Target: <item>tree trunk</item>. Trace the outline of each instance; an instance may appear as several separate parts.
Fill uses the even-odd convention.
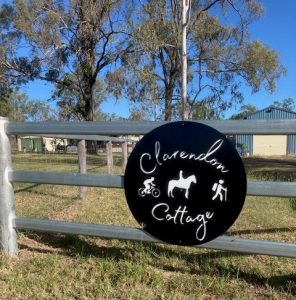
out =
[[[112,175],[113,173],[113,158],[112,143],[110,140],[106,145],[107,160],[107,164],[108,174]]]
[[[95,108],[94,89],[94,82],[96,81],[90,80],[89,80],[87,88],[85,88],[85,93],[84,97],[85,103],[85,120],[88,121],[94,121],[95,112]],[[90,154],[95,154],[96,152],[96,141],[94,141],[88,140],[87,142],[86,140],[86,145],[87,153]]]
[[[127,142],[123,142],[122,145],[122,166],[123,174],[125,173],[126,165],[127,165],[128,153],[128,144]]]
[[[85,140],[80,140],[78,143],[78,159],[79,173],[84,174],[86,174],[86,153]],[[84,186],[80,186],[79,189],[79,195],[81,200],[84,200],[86,196],[87,189],[88,188]]]
[[[94,103],[93,94],[94,86],[89,80],[87,87],[85,90],[84,100],[85,102],[85,116],[84,114],[85,121],[93,121],[94,113]],[[78,145],[78,163],[79,173],[84,174],[88,173],[87,172],[86,165],[86,143],[88,146],[92,144],[92,141],[79,140]],[[83,200],[86,198],[87,188],[88,187],[82,186],[80,188],[79,186],[79,191],[80,199]]]
[[[187,39],[187,31],[188,19],[189,1],[187,0],[183,0],[182,3],[182,90],[181,88],[182,94],[182,120],[188,120],[189,116],[187,98]]]
[[[173,89],[171,85],[165,88],[165,121],[171,121],[172,117],[172,103]]]

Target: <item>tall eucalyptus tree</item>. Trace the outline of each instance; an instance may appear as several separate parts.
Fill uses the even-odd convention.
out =
[[[198,106],[212,108],[218,115],[235,103],[239,103],[244,99],[240,88],[242,84],[247,84],[255,93],[263,87],[271,92],[275,89],[277,79],[286,71],[279,61],[277,53],[258,40],[251,40],[248,31],[249,25],[263,15],[263,8],[257,0],[192,0],[190,14],[190,21],[187,25],[188,96],[189,116]],[[132,44],[137,51],[125,56],[121,69],[109,75],[110,88],[118,97],[124,94],[132,101],[157,101],[162,104],[164,120],[171,120],[174,115],[174,110],[180,107],[181,91],[181,69],[182,53],[181,49],[182,31],[181,12],[181,1],[169,0],[146,0],[136,7],[135,16],[129,24],[132,26],[133,37]],[[205,105],[194,105],[197,103],[204,103]]]

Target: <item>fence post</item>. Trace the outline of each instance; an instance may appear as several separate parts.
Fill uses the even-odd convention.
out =
[[[79,173],[84,174],[86,174],[87,170],[86,163],[86,145],[85,140],[79,140],[78,145],[78,161]],[[86,197],[87,187],[83,186],[79,186],[79,195],[81,200],[84,200]]]
[[[107,142],[106,146],[107,158],[107,164],[108,174],[113,174],[113,156],[112,145],[112,141],[108,141],[110,142]]]
[[[128,150],[128,146],[127,142],[123,142],[122,145],[122,167],[123,173],[125,173],[125,169],[127,164]]]
[[[11,149],[10,142],[8,137],[5,131],[5,125],[8,121],[6,118],[0,117],[0,240],[1,246],[5,253],[11,257],[15,257],[18,253],[17,238],[15,227],[15,217],[14,196],[14,192],[13,187],[8,178],[8,173],[12,170]]]

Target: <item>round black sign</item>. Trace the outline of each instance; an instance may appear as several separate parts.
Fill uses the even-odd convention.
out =
[[[225,232],[236,220],[243,206],[246,193],[246,176],[243,164],[240,157],[231,142],[222,134],[213,128],[199,123],[186,121],[169,123],[153,130],[142,138],[136,145],[128,160],[124,180],[126,198],[130,209],[135,218],[147,233],[165,242],[180,245],[198,245],[214,239]]]

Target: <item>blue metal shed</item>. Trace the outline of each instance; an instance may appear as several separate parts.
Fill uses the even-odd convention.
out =
[[[273,106],[270,106],[266,108],[253,113],[246,117],[246,119],[251,120],[273,120],[292,119],[296,119],[296,112],[291,111]],[[236,135],[236,147],[238,152],[242,155],[253,155],[254,139],[254,135]],[[296,154],[296,135],[288,135],[287,137],[286,154]]]

